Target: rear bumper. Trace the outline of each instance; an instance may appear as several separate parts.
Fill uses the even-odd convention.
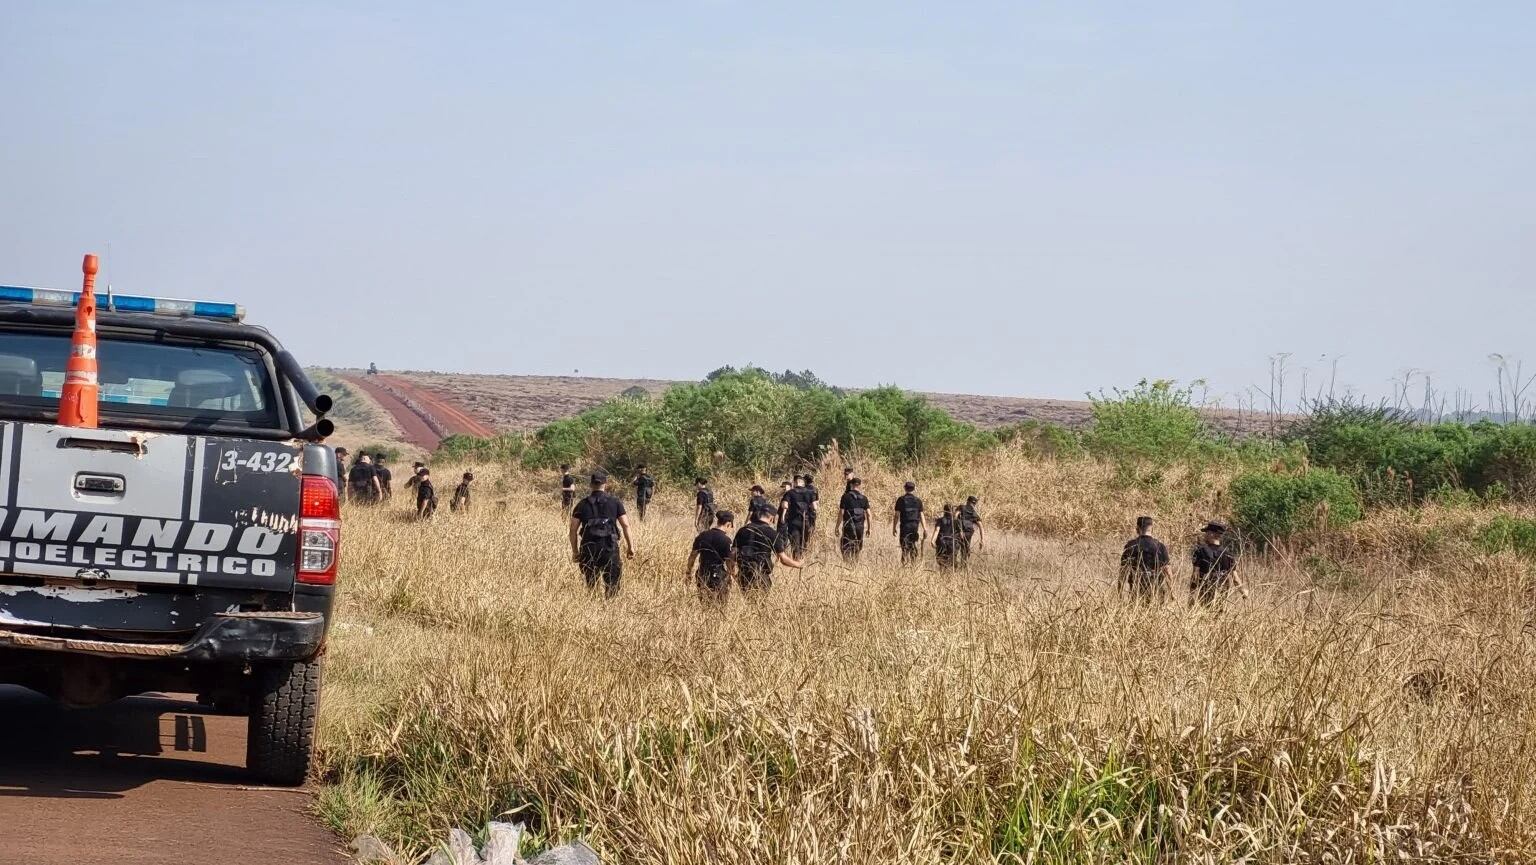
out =
[[[295,661],[311,659],[319,653],[325,637],[325,616],[315,612],[252,612],[215,614],[188,642],[180,644],[122,642],[67,636],[44,635],[0,629],[0,649],[11,648],[49,651],[128,659],[166,658],[198,662],[239,661]]]

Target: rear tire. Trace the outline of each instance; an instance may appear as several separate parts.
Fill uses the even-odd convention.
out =
[[[259,782],[281,786],[300,786],[306,780],[311,762],[320,691],[320,662],[277,663],[256,668],[248,718],[247,769]]]

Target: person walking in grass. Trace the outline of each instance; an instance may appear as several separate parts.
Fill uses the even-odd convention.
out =
[[[1136,537],[1125,543],[1120,561],[1119,592],[1136,600],[1147,602],[1165,602],[1170,595],[1170,559],[1166,546],[1151,535],[1154,520],[1149,516],[1139,516],[1136,521]]]
[[[744,595],[750,598],[759,596],[771,587],[775,563],[795,569],[803,569],[803,563],[791,553],[789,537],[784,529],[775,527],[769,522],[772,512],[768,510],[749,513],[749,522],[737,532],[733,544],[735,551],[738,583]]]
[[[937,564],[941,570],[951,570],[961,564],[961,549],[963,542],[963,529],[955,507],[951,504],[944,504],[942,515],[935,521],[934,544]]]
[[[713,491],[709,488],[707,480],[702,477],[695,478],[696,494],[695,524],[698,531],[707,530],[713,522],[715,511],[715,500]]]
[[[985,533],[982,527],[982,519],[978,509],[979,498],[973,495],[968,497],[966,503],[958,509],[957,514],[961,522],[963,538],[961,550],[962,561],[968,562],[973,552],[980,550],[984,542]]]
[[[870,503],[861,490],[862,485],[861,478],[853,477],[848,480],[846,490],[839,503],[839,544],[841,553],[845,561],[851,564],[858,562],[865,540]]]
[[[415,476],[416,502],[416,512],[419,519],[430,518],[435,512],[437,500],[429,469],[422,467]]]
[[[779,501],[779,505],[774,515],[773,523],[777,527],[781,527],[783,522],[783,517],[788,504],[788,498],[794,487],[794,482],[787,480],[781,483],[781,493]]]
[[[561,474],[560,485],[562,509],[564,513],[568,514],[572,512],[576,496],[576,478],[571,472],[570,464],[562,464],[560,468]]]
[[[779,521],[779,528],[785,532],[792,554],[796,557],[802,556],[805,552],[815,506],[814,493],[807,488],[804,476],[797,475],[794,480],[794,485],[781,502]]]
[[[381,501],[388,502],[392,495],[392,474],[386,465],[386,455],[378,451],[374,456],[375,474],[378,481]]]
[[[723,605],[728,599],[735,556],[732,534],[734,530],[734,514],[727,510],[719,510],[715,516],[715,525],[696,535],[686,566],[685,572],[694,576],[701,601],[708,605]]]
[[[757,511],[764,510],[771,512],[774,510],[766,495],[764,488],[758,484],[753,484],[749,489],[749,495],[748,506],[746,512],[750,519],[750,514]]]
[[[474,479],[473,473],[467,471],[462,474],[461,482],[455,487],[454,494],[450,502],[450,509],[454,512],[468,512],[471,504],[471,486]]]
[[[419,482],[422,470],[426,468],[424,463],[417,461],[412,464],[413,466],[411,476],[406,479],[402,485],[403,489],[409,491],[414,489]]]
[[[589,590],[595,589],[601,579],[605,597],[611,598],[619,594],[622,571],[619,544],[622,538],[626,557],[632,559],[634,554],[628,521],[623,503],[607,492],[608,474],[600,470],[590,476],[591,494],[575,505],[570,521],[569,538],[573,561],[577,563]]]
[[[901,560],[903,564],[911,564],[921,561],[921,544],[926,543],[927,535],[923,501],[915,494],[916,484],[912,480],[904,483],[904,494],[896,500],[892,518],[892,534],[898,537],[901,550]]]
[[[1226,597],[1233,589],[1237,589],[1245,598],[1250,595],[1238,571],[1239,560],[1238,553],[1226,540],[1228,528],[1224,522],[1212,520],[1202,528],[1202,539],[1192,552],[1193,569],[1190,586],[1192,604],[1208,606]]]
[[[803,476],[804,486],[809,502],[809,507],[806,513],[805,538],[802,545],[808,548],[815,538],[819,514],[819,490],[815,484],[815,476],[811,473],[807,473]]]
[[[379,480],[371,459],[367,453],[362,453],[349,471],[348,478],[351,500],[356,503],[376,504],[381,498]]]
[[[639,519],[643,522],[646,516],[647,509],[653,497],[656,481],[648,472],[646,464],[641,463],[632,481],[635,492],[635,498]]]
[[[338,446],[334,450],[336,465],[336,479],[338,497],[340,501],[345,501],[347,497],[348,483],[348,476],[346,462],[349,452],[345,447]]]

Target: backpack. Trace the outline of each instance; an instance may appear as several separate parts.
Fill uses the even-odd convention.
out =
[[[915,496],[909,495],[903,497],[900,510],[900,522],[908,524],[914,524],[921,523],[923,510],[920,500]]]
[[[606,496],[595,495],[588,498],[593,514],[582,522],[581,535],[583,541],[591,543],[614,540],[619,536],[616,522],[613,518],[596,515],[601,511],[600,504],[606,502]]]

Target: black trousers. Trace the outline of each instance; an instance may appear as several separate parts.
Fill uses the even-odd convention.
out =
[[[638,494],[636,500],[637,510],[639,519],[645,520],[646,511],[651,499],[649,494]]]
[[[862,522],[849,521],[844,523],[840,536],[840,550],[845,559],[856,561],[861,553],[866,534],[866,524]]]
[[[579,566],[583,577],[589,590],[596,588],[600,578],[607,598],[618,595],[622,573],[622,561],[617,543],[605,543],[603,544],[582,544],[578,550]]]
[[[713,603],[722,604],[728,599],[730,587],[730,577],[727,569],[724,565],[710,566],[700,564],[696,575],[698,590],[701,600],[707,603]]]
[[[899,531],[899,537],[901,549],[901,559],[904,564],[920,561],[921,557],[920,543],[921,533],[921,524],[901,524]]]
[[[935,543],[936,562],[942,570],[956,567],[959,563],[962,543],[961,539],[956,537],[940,537]]]
[[[755,593],[765,592],[771,587],[773,567],[773,562],[772,558],[763,559],[741,558],[738,563],[738,582],[743,594],[749,596]]]
[[[572,510],[575,498],[575,490],[561,490],[561,500],[563,509],[568,512]]]
[[[785,530],[790,546],[791,553],[798,559],[803,554],[807,545],[810,528],[804,518],[788,518],[785,523]]]

